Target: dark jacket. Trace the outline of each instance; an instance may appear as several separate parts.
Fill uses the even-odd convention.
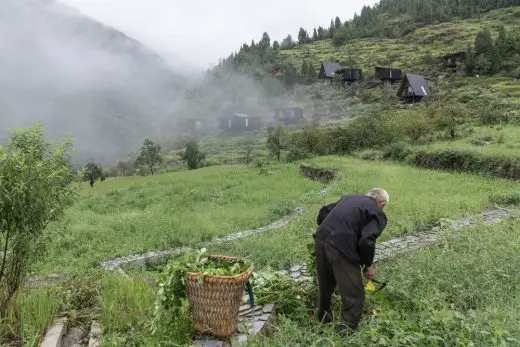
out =
[[[319,226],[313,237],[321,239],[335,247],[345,255],[350,261],[359,266],[371,266],[374,258],[376,241],[386,226],[387,222],[386,215],[373,198],[363,195],[352,195],[348,196],[344,196],[336,203],[328,205],[322,207],[318,215],[317,222]]]

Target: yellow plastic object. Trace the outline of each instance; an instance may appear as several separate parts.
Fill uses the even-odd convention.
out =
[[[374,284],[370,281],[368,281],[365,287],[365,290],[371,292],[375,292],[376,290],[376,288]]]

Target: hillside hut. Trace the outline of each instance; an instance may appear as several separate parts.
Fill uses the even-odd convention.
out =
[[[452,53],[448,54],[442,56],[442,60],[444,68],[450,69],[454,72],[456,72],[460,70],[461,69],[461,65],[466,61],[466,52],[462,51]]]
[[[402,72],[400,69],[390,68],[380,67],[376,67],[375,70],[375,75],[376,79],[379,79],[383,85],[384,86],[390,86],[396,82],[401,80],[402,78]]]
[[[233,113],[226,117],[221,118],[219,128],[225,132],[249,131],[254,130],[261,128],[261,117],[252,116],[245,114],[237,113]]]
[[[402,100],[408,103],[415,103],[421,101],[423,97],[428,96],[432,93],[431,92],[427,82],[422,75],[409,74],[405,74],[400,86],[397,96]]]
[[[274,110],[274,118],[276,122],[286,125],[297,124],[304,122],[303,113],[303,109],[300,107],[285,107],[283,108],[278,108]]]
[[[186,132],[193,134],[201,132],[203,128],[205,125],[205,120],[196,118],[190,118],[185,120],[184,120],[181,125],[183,130]]]
[[[323,62],[321,65],[320,70],[318,76],[319,79],[324,80],[329,80],[329,81],[334,79],[336,75],[336,72],[341,69],[341,67],[339,63],[339,61],[333,62],[329,61],[327,62]]]

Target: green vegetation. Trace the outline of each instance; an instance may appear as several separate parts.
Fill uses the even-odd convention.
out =
[[[189,303],[187,295],[186,282],[186,277],[188,273],[199,273],[198,278],[199,283],[204,283],[207,276],[234,276],[246,272],[251,265],[239,259],[231,261],[227,259],[212,259],[206,252],[206,248],[198,252],[189,252],[177,257],[173,257],[165,267],[158,284],[158,298],[155,306],[154,319],[152,326],[154,335],[168,335],[174,341],[180,344],[189,343],[192,337],[193,329],[190,322],[191,318]]]
[[[515,180],[520,178],[519,143],[520,99],[518,60],[520,53],[520,9],[514,1],[457,2],[417,0],[384,0],[344,24],[337,16],[326,30],[321,26],[310,34],[302,27],[295,43],[291,37],[272,43],[266,32],[258,43],[247,44],[208,73],[201,86],[188,92],[186,114],[216,114],[241,108],[264,115],[274,105],[297,103],[305,109],[307,124],[287,128],[269,123],[265,130],[231,137],[177,138],[167,146],[146,139],[139,154],[108,169],[92,165],[85,172],[88,182],[80,187],[79,201],[73,203],[73,178],[65,146],[52,153],[39,132],[19,132],[0,154],[0,221],[0,256],[0,292],[9,294],[0,301],[0,339],[36,346],[53,317],[66,315],[75,325],[88,326],[92,317],[102,321],[104,346],[159,346],[189,340],[193,331],[182,278],[187,271],[201,269],[208,273],[236,273],[231,265],[208,267],[197,259],[176,258],[158,269],[129,270],[129,278],[102,272],[98,263],[113,257],[182,246],[194,247],[213,238],[263,226],[294,212],[294,218],[282,227],[252,236],[209,246],[209,253],[241,257],[254,265],[257,302],[279,301],[277,320],[273,337],[256,337],[248,345],[353,345],[489,346],[518,345],[520,303],[515,295],[520,284],[512,274],[520,266],[518,221],[510,220],[495,226],[480,226],[458,232],[448,232],[440,247],[418,251],[380,263],[377,278],[390,284],[381,292],[367,295],[364,319],[360,333],[344,339],[313,320],[317,291],[313,283],[297,283],[282,277],[268,278],[259,274],[310,261],[307,246],[316,227],[316,215],[320,208],[346,194],[363,194],[375,186],[387,188],[392,200],[386,211],[390,222],[378,242],[413,234],[495,206],[519,206],[520,197]],[[384,89],[371,79],[374,67],[385,65],[426,76],[435,95],[413,105],[397,105],[397,85]],[[321,62],[338,59],[342,65],[362,68],[366,79],[344,87],[337,78],[330,83],[315,83]],[[318,195],[324,185],[300,176],[297,165],[303,161],[313,166],[338,169],[339,176],[327,194]],[[26,273],[41,274],[73,271],[58,287],[17,290]],[[469,75],[465,77],[442,66],[440,55],[466,49],[468,61],[458,68]],[[113,176],[94,186],[103,169]],[[216,84],[223,88],[213,93]],[[297,206],[305,208],[296,215]]]
[[[161,149],[160,145],[155,143],[149,139],[145,139],[144,143],[138,156],[136,160],[136,165],[140,166],[144,166],[150,170],[151,175],[155,175],[154,174],[156,167],[162,163],[163,159],[160,153]]]
[[[325,345],[331,345],[331,340],[337,346],[364,346],[371,345],[394,346],[410,345],[433,346],[491,346],[513,346],[519,344],[518,310],[520,302],[512,293],[519,289],[518,280],[512,275],[520,264],[516,255],[519,250],[518,234],[514,232],[520,225],[517,221],[506,225],[488,226],[479,226],[469,230],[448,234],[440,246],[406,254],[378,266],[378,279],[388,282],[388,287],[374,295],[367,293],[366,302],[367,307],[359,334],[347,338],[336,335],[331,327],[323,326],[313,320],[312,307],[289,316],[279,316],[274,335],[269,338],[256,337],[248,346],[283,345],[312,345],[320,341]],[[339,302],[335,314],[339,315]],[[306,301],[302,298],[303,308]]]
[[[69,155],[72,147],[69,142],[55,145],[45,140],[42,126],[38,125],[32,128],[11,131],[9,140],[0,148],[0,314],[0,321],[6,319],[10,309],[10,304],[24,282],[29,268],[37,261],[41,259],[49,242],[45,230],[48,225],[59,225],[66,209],[76,198],[75,183],[76,179],[71,172]],[[20,325],[21,321],[14,320],[15,328],[7,338],[16,340],[22,338],[25,333]]]
[[[71,207],[67,216],[71,230],[55,238],[55,242],[50,246],[47,258],[34,269],[39,272],[53,273],[91,265],[98,266],[100,262],[110,258],[153,250],[196,244],[220,236],[262,226],[293,212],[297,206],[315,198],[322,186],[299,175],[297,165],[275,166],[265,169],[248,169],[246,166],[216,166],[198,170],[178,172],[150,177],[137,177],[111,178],[91,189],[86,184],[83,188],[80,202]]]

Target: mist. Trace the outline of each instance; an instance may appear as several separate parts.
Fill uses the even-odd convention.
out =
[[[294,100],[308,104],[305,96],[287,93],[280,82],[271,77],[257,79],[250,77],[250,72],[241,73],[222,66],[210,71],[195,70],[190,65],[185,69],[163,58],[140,42],[113,28],[99,22],[64,4],[50,0],[3,0],[0,9],[0,143],[7,137],[3,129],[33,126],[37,122],[43,123],[47,135],[55,141],[71,134],[77,153],[73,160],[79,164],[91,161],[101,164],[112,165],[138,151],[146,136],[167,146],[183,135],[182,121],[191,118],[208,120],[205,135],[219,135],[218,118],[234,113],[243,113],[261,117],[264,125],[270,125],[274,108],[294,105]],[[170,48],[169,60],[175,55]]]
[[[187,84],[186,78],[173,72],[164,60],[138,42],[117,31],[88,18],[78,11],[56,2],[44,0],[35,1],[3,0],[0,6],[0,114],[1,139],[6,137],[4,129],[30,126],[41,121],[49,138],[58,140],[67,135],[72,135],[77,154],[74,161],[94,160],[99,163],[112,163],[138,149],[145,137],[154,137],[165,123],[170,123],[184,95],[183,91]]]

